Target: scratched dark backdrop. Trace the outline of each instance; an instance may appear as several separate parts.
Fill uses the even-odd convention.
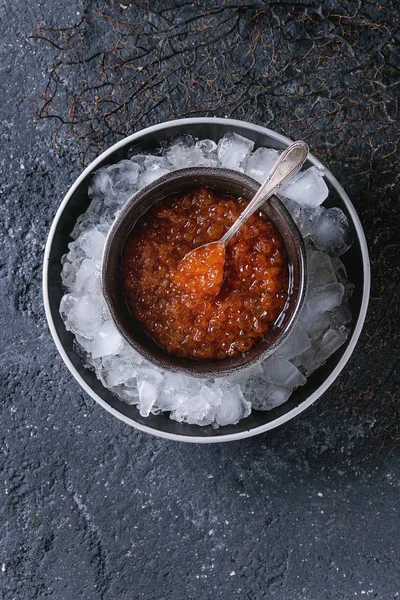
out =
[[[219,598],[318,600],[362,597],[386,600],[399,597],[400,529],[398,510],[400,486],[399,311],[399,120],[400,44],[399,3],[394,1],[298,2],[112,2],[40,0],[15,3],[0,0],[1,138],[0,212],[1,344],[0,464],[3,499],[0,508],[0,598],[76,600]],[[173,118],[197,115],[234,117],[265,125],[288,136],[307,140],[315,154],[330,168],[348,192],[362,220],[371,252],[372,290],[367,323],[353,357],[335,384],[313,407],[279,430],[243,442],[211,447],[178,445],[140,434],[111,417],[80,390],[57,355],[46,326],[41,297],[41,265],[46,235],[59,202],[85,163],[116,140],[142,127]]]

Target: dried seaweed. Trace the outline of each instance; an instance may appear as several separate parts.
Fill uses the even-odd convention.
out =
[[[236,2],[219,0],[215,2],[172,0],[151,2],[146,0],[91,2],[84,0],[78,23],[62,28],[42,22],[32,38],[50,46],[54,58],[42,96],[35,99],[38,120],[51,119],[55,121],[55,146],[62,145],[66,139],[77,140],[83,164],[117,140],[143,127],[169,119],[193,116],[225,116],[259,123],[292,137],[305,139],[345,186],[359,213],[370,245],[373,282],[371,304],[364,333],[347,369],[346,386],[342,379],[328,393],[332,406],[352,411],[369,421],[372,435],[385,447],[394,448],[400,440],[400,402],[398,390],[400,312],[399,307],[399,133],[398,104],[400,76],[400,29],[398,5],[395,1],[352,0],[348,1]]]

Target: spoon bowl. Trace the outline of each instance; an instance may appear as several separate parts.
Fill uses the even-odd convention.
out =
[[[224,278],[224,270],[226,251],[226,243],[222,240],[210,242],[197,247],[186,253],[180,262],[177,268],[177,272],[173,275],[176,283],[182,287],[200,296],[208,294],[214,297],[218,295]]]

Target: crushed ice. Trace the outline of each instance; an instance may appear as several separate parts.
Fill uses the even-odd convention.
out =
[[[320,171],[314,166],[301,172],[281,190],[281,197],[304,237],[307,249],[309,289],[305,305],[293,332],[272,357],[240,374],[213,380],[202,380],[161,371],[146,361],[125,342],[114,326],[100,291],[100,263],[107,232],[121,206],[137,190],[161,176],[176,169],[191,166],[227,167],[243,172],[260,182],[268,175],[279,153],[276,149],[258,148],[253,152],[254,143],[235,133],[228,133],[217,143],[207,139],[195,141],[191,136],[183,136],[167,146],[157,156],[140,154],[110,166],[99,169],[94,175],[89,191],[92,201],[86,212],[80,216],[74,228],[68,254],[63,257],[62,281],[66,291],[60,305],[60,313],[68,330],[75,335],[76,350],[105,386],[126,403],[137,405],[142,416],[168,411],[171,418],[181,422],[218,427],[236,423],[249,415],[252,409],[271,410],[286,402],[294,389],[305,384],[307,377],[327,360],[346,340],[350,332],[351,318],[348,302],[353,286],[347,280],[344,265],[338,257],[351,246],[352,232],[346,215],[338,208],[324,208],[322,204],[328,196],[328,188]]]

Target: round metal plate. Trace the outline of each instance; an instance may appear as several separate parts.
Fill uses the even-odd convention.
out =
[[[343,188],[328,169],[310,154],[306,166],[315,165],[323,172],[330,189],[330,194],[325,206],[339,206],[353,223],[356,239],[352,247],[342,258],[347,269],[349,280],[354,283],[355,289],[351,302],[353,318],[353,330],[346,343],[320,368],[310,376],[306,384],[296,390],[285,404],[269,412],[255,411],[247,418],[234,425],[216,429],[173,422],[166,414],[143,418],[135,407],[124,404],[102,385],[93,372],[85,368],[80,357],[73,348],[73,335],[67,331],[59,314],[59,305],[63,292],[61,282],[61,258],[68,250],[69,237],[78,216],[86,210],[90,202],[87,192],[91,173],[101,166],[121,161],[131,151],[153,151],[161,141],[170,140],[179,135],[190,134],[198,138],[220,139],[227,131],[233,131],[254,141],[256,145],[282,149],[290,144],[291,140],[266,128],[249,123],[234,120],[211,118],[191,118],[162,123],[138,132],[122,140],[104,152],[86,168],[67,193],[58,210],[51,227],[45,251],[43,278],[44,305],[50,330],[58,350],[65,363],[82,388],[105,409],[118,418],[142,431],[165,438],[186,442],[209,443],[237,440],[256,435],[276,427],[293,418],[317,400],[330,386],[342,370],[351,356],[361,332],[367,311],[370,286],[370,269],[368,251],[363,230],[355,209]]]

